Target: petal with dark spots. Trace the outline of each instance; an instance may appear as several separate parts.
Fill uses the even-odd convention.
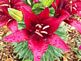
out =
[[[43,24],[48,25],[49,25],[49,28],[46,30],[50,33],[51,33],[55,32],[58,28],[62,20],[61,20],[57,18],[52,17],[48,18],[48,19],[43,21]]]
[[[37,22],[38,20],[37,21],[37,16],[33,13],[28,11],[26,7],[22,7],[22,9],[21,9],[24,15],[24,19],[27,29],[30,29],[32,26],[32,24]]]
[[[12,4],[15,4],[23,1],[21,0],[10,0],[11,5]]]
[[[70,17],[70,15],[67,11],[62,9],[60,12],[61,12],[59,17],[57,18],[60,19],[62,22],[62,20],[66,20],[65,19]]]
[[[67,44],[65,44],[65,42],[57,35],[55,34],[51,36],[48,40],[50,44],[51,45],[61,49],[66,52],[68,52],[70,50]]]
[[[3,38],[4,41],[9,42],[19,42],[26,41],[27,40],[29,35],[28,35],[26,30],[24,28],[23,30],[19,30]]]
[[[50,14],[49,9],[50,8],[45,8],[39,15],[40,18],[44,20],[45,19],[49,18],[49,12]]]
[[[28,41],[29,47],[32,51],[34,56],[34,61],[41,61],[41,59],[43,55],[46,51],[48,47],[48,42],[44,41],[43,39],[39,41],[34,39],[32,39]]]

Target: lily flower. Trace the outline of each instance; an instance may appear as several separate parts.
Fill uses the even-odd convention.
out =
[[[61,10],[62,10],[66,11],[71,15],[67,17],[64,21],[70,25],[74,27],[81,33],[81,23],[78,18],[75,18],[75,16],[81,17],[81,1],[79,0],[55,0],[57,1],[53,2],[52,6],[53,6],[56,12],[56,16],[59,17],[60,15],[61,13],[62,15]],[[66,15],[67,15],[67,14],[66,13]]]
[[[65,18],[69,16],[68,15],[64,15],[62,18],[62,16],[57,19],[58,18],[50,17],[49,14],[49,10],[50,9],[46,8],[39,14],[37,14],[37,15],[32,12],[29,12],[26,7],[23,7],[22,5],[22,10],[24,17],[24,21],[26,26],[27,27],[21,30],[19,30],[5,37],[4,36],[4,41],[9,42],[18,42],[27,41],[28,42],[29,50],[30,48],[34,56],[34,61],[40,61],[42,56],[46,51],[48,47],[48,45],[51,45],[61,49],[66,52],[69,51],[69,47],[68,46],[58,35],[54,33],[58,28],[60,24],[64,18],[65,16]],[[65,13],[63,10],[63,15]]]
[[[11,17],[8,12],[8,8],[12,8],[20,10],[20,7],[23,6],[28,6],[26,5],[20,0],[0,0],[0,27],[4,25],[7,25],[9,29],[13,32],[16,32],[14,31],[18,30],[18,26],[16,25],[18,25],[16,20]]]

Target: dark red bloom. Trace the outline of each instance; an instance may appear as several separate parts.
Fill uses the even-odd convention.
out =
[[[49,9],[47,8],[44,9],[40,14],[36,15],[32,12],[29,12],[27,8],[28,7],[23,7],[22,5],[22,11],[24,15],[24,19],[26,26],[26,28],[22,30],[19,30],[8,36],[4,38],[5,41],[10,42],[17,42],[26,41],[27,39],[29,47],[32,51],[34,56],[34,61],[40,61],[40,60],[42,56],[44,52],[45,54],[46,49],[47,51],[48,45],[51,45],[61,49],[64,51],[69,51],[69,49],[67,45],[68,44],[65,44],[63,40],[56,34],[54,33],[58,28],[60,24],[64,18],[68,17],[68,15],[64,15],[66,12],[63,12],[64,17],[63,15],[63,17],[61,16],[57,19],[58,18],[50,17],[49,14]]]
[[[8,8],[14,8],[20,10],[21,5],[22,6],[27,6],[20,0],[0,0],[0,27],[4,25],[7,25],[12,32],[16,31],[17,30],[18,30],[17,24],[16,20],[11,17],[10,16],[8,12]]]
[[[74,15],[81,16],[81,1],[79,0],[55,0],[57,1],[52,4],[52,5],[56,11],[56,16],[59,17],[61,13],[62,14],[63,13],[59,11],[63,10],[66,11],[70,14],[71,15],[67,17],[64,21],[72,26],[74,26],[81,34],[81,22],[77,20],[77,19],[73,17]],[[66,13],[66,15],[67,15],[67,14]]]

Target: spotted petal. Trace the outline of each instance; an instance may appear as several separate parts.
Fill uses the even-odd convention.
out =
[[[22,1],[23,0],[11,0],[9,1],[13,4],[15,4]]]
[[[27,29],[31,28],[32,27],[31,24],[32,26],[31,21],[33,23],[34,21],[34,24],[37,20],[37,16],[33,13],[32,13],[30,9],[30,11],[27,9],[28,8],[23,6],[21,9],[23,13],[24,17],[24,19]]]
[[[67,11],[62,9],[60,12],[60,15],[58,19],[60,20],[64,20],[70,16],[70,15]]]
[[[55,34],[53,35],[48,39],[50,44],[51,45],[61,49],[66,52],[70,51],[69,50],[69,49],[68,45],[64,43],[64,41],[57,35]]]
[[[39,15],[40,18],[44,20],[45,19],[49,18],[49,13],[50,13],[48,8],[45,8]]]
[[[47,51],[48,46],[48,42],[47,42],[43,40],[38,41],[38,40],[33,39],[28,41],[29,45],[29,47],[32,51],[34,56],[34,61],[41,61],[41,59],[44,52],[45,54],[46,49]]]
[[[9,42],[19,42],[24,41],[28,39],[28,35],[26,30],[24,28],[23,30],[19,30],[3,38],[4,41]]]

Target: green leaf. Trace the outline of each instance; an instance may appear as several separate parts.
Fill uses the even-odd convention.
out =
[[[26,61],[33,61],[29,59],[25,59],[27,60],[23,60]]]
[[[22,59],[22,61],[28,60],[33,61],[33,55],[29,48],[28,47],[28,43],[26,42],[20,42],[22,43],[18,43],[14,44],[16,43],[12,44],[16,46],[15,47],[14,49],[17,53],[18,58],[21,59]],[[62,53],[61,55],[62,51],[61,50],[51,46],[49,46],[48,49],[44,55],[42,56],[41,61],[55,61],[53,60],[58,59],[59,61],[59,57],[62,57]]]
[[[18,29],[21,29],[25,28],[24,20],[20,22],[18,22]]]
[[[43,9],[44,8],[41,3],[38,3],[34,4],[32,8],[33,12],[35,12],[35,14],[39,14]]]
[[[31,6],[33,5],[33,0],[25,0],[25,4],[26,3]]]
[[[67,35],[67,26],[63,25],[66,23],[62,22],[59,28],[56,32],[56,34],[58,34],[62,39],[67,40],[68,36]]]
[[[22,21],[23,17],[23,15],[21,11],[11,8],[8,8],[8,11],[11,17],[18,21]]]
[[[50,8],[50,16],[54,16],[55,12],[54,8]]]
[[[42,5],[39,3],[37,3],[33,5],[32,10],[33,10],[40,7]]]
[[[42,5],[45,7],[49,7],[52,3],[54,0],[41,0]]]

